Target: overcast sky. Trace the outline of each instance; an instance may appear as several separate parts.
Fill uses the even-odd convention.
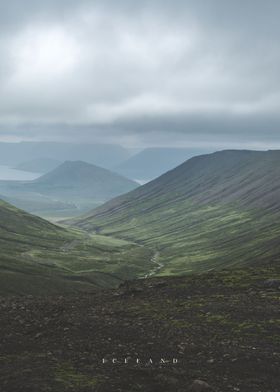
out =
[[[148,1],[124,0],[8,0],[0,0],[0,140],[59,140],[119,143],[125,146],[194,146],[222,148],[280,148],[280,49],[280,0],[152,0]]]

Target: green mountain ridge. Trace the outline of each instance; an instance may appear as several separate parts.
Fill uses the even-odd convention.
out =
[[[83,217],[67,222],[85,230],[140,242],[146,246],[155,249],[160,252],[159,264],[163,264],[155,273],[160,275],[179,274],[196,271],[201,272],[214,268],[223,268],[228,266],[266,263],[279,260],[280,250],[279,240],[280,230],[279,218],[280,208],[280,179],[279,175],[280,159],[280,151],[249,151],[227,150],[193,158],[151,182],[135,190],[108,202]]]
[[[179,275],[238,266],[264,266],[279,261],[280,249],[279,239],[280,231],[280,184],[279,173],[280,151],[261,152],[247,151],[221,151],[213,154],[195,157],[155,180],[110,201],[81,217],[66,221],[68,227],[58,226],[14,207],[0,200],[0,271],[0,294],[65,293],[117,286],[124,280],[162,275]],[[57,178],[46,176],[49,186],[54,185]]]

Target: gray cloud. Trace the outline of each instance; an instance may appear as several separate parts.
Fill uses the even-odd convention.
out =
[[[145,1],[96,1],[52,0],[47,2],[38,0],[13,0],[6,2],[0,0],[0,55],[2,60],[0,67],[0,139],[62,140],[66,138],[74,141],[81,140],[119,142],[128,145],[198,145],[270,147],[280,146],[279,124],[280,80],[279,76],[280,54],[278,47],[280,28],[278,20],[280,5],[279,0],[240,0],[232,2],[223,0]]]

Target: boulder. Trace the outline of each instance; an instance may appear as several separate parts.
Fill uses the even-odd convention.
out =
[[[195,380],[192,384],[189,390],[191,392],[213,392],[213,390],[207,382],[200,380]]]

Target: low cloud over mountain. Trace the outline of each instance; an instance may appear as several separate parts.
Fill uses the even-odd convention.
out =
[[[242,146],[263,148],[280,145],[279,126],[279,70],[280,57],[278,48],[280,3],[276,0],[225,2],[221,0],[189,0],[184,2],[177,0],[162,2],[156,0],[137,2],[128,0],[100,2],[84,0],[78,1],[41,1],[27,0],[23,3],[18,0],[12,0],[1,5],[0,28],[1,32],[0,47],[1,62],[0,71],[0,140],[77,140],[120,143],[130,146],[181,145],[196,146],[235,147]]]

